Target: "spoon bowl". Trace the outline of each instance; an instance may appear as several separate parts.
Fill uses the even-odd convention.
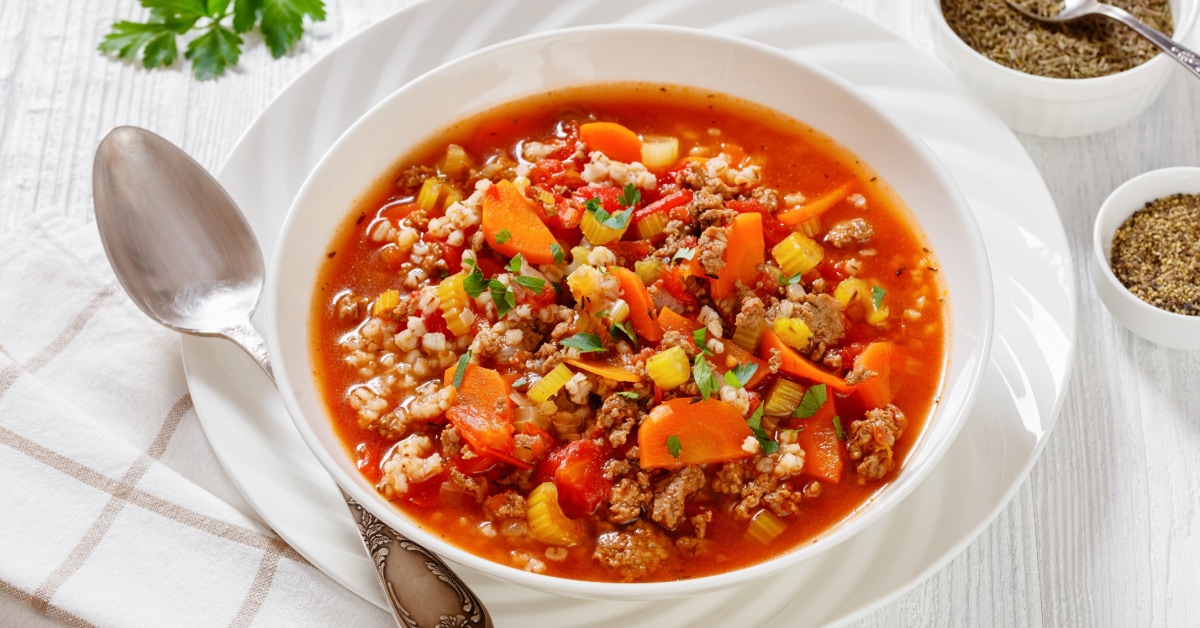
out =
[[[227,338],[249,353],[275,382],[265,342],[249,321],[257,306],[264,283],[265,269],[260,248],[247,221],[221,185],[198,163],[166,139],[140,128],[125,126],[110,131],[97,148],[93,171],[93,192],[97,224],[107,257],[126,293],[151,319],[185,334]],[[445,618],[457,626],[491,626],[490,616],[472,591],[435,555],[387,527],[343,492],[373,562],[394,619],[406,626],[436,626]]]

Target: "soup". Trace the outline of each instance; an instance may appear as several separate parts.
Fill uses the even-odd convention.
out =
[[[736,98],[671,86],[638,84],[562,91],[507,105],[456,124],[401,161],[351,213],[330,246],[314,301],[310,342],[322,395],[349,456],[385,497],[431,532],[477,555],[519,568],[566,578],[611,581],[661,581],[710,575],[757,563],[814,540],[861,507],[900,470],[943,386],[949,321],[936,261],[907,210],[863,163],[812,128]]]

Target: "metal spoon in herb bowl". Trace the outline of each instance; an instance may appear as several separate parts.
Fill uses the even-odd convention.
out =
[[[1122,22],[1162,50],[1171,58],[1183,65],[1195,75],[1200,78],[1200,55],[1185,47],[1156,30],[1121,8],[1094,0],[1063,0],[1056,11],[1049,15],[1043,15],[1030,8],[1028,0],[1005,0],[1009,7],[1032,19],[1047,23],[1066,23],[1090,15],[1103,15]]]
[[[187,154],[160,136],[139,128],[125,126],[112,130],[98,146],[93,169],[93,191],[97,224],[108,259],[126,292],[148,317],[180,333],[227,338],[249,353],[274,382],[265,342],[249,322],[259,300],[265,273],[260,248],[246,220],[220,184]],[[490,616],[473,592],[435,555],[386,526],[343,492],[397,622],[403,626],[491,626]]]

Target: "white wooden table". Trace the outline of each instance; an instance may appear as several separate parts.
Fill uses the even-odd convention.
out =
[[[1031,475],[1000,515],[964,552],[922,584],[859,621],[863,626],[932,625],[1200,626],[1200,362],[1200,353],[1164,349],[1130,334],[1107,313],[1091,287],[1089,268],[1091,222],[1102,199],[1119,183],[1146,170],[1175,165],[1200,165],[1200,82],[1178,70],[1159,101],[1137,120],[1109,132],[1077,139],[1020,138],[1043,175],[1059,209],[1076,264],[1079,301],[1077,359],[1056,429]],[[238,67],[223,80],[199,83],[183,68],[151,72],[100,56],[94,48],[113,21],[143,15],[135,0],[7,0],[0,4],[0,231],[12,229],[27,215],[64,216],[91,221],[91,160],[98,139],[113,125],[135,123],[170,137],[210,169],[216,169],[260,111],[294,77],[332,47],[383,16],[408,4],[407,0],[326,0],[329,20],[312,28],[295,54],[274,62],[262,45],[250,45]],[[923,1],[834,0],[870,16],[923,49],[931,48]],[[12,599],[0,595],[0,625],[58,625]]]

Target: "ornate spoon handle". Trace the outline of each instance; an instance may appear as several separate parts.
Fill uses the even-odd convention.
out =
[[[342,491],[347,504],[358,526],[362,539],[373,562],[393,614],[399,625],[409,628],[438,628],[491,627],[492,623],[486,609],[472,591],[437,556],[390,528]]]
[[[1170,57],[1185,67],[1195,75],[1200,76],[1200,58],[1196,53],[1147,25],[1128,12],[1116,6],[1099,3],[1095,11],[1122,22],[1132,28],[1159,48]]]

